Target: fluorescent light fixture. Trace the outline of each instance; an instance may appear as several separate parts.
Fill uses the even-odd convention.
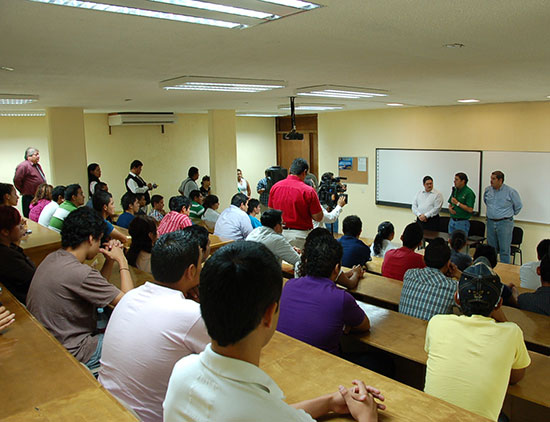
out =
[[[300,104],[295,104],[295,111],[320,111],[341,110],[346,106],[339,104],[323,104],[319,103],[315,104],[307,104],[304,103]],[[287,111],[290,110],[290,106],[286,104],[284,105],[278,105],[278,109]]]
[[[376,97],[383,97],[388,95],[387,91],[376,89],[354,87],[331,85],[321,85],[317,86],[306,87],[297,89],[296,94],[298,96],[329,97],[327,98],[357,99],[362,99]]]
[[[47,114],[43,111],[20,111],[22,112],[16,111],[0,111],[0,117],[42,117],[46,115]]]
[[[236,28],[242,29],[248,27],[248,25],[232,22],[203,18],[171,13],[121,6],[109,4],[99,3],[89,1],[71,0],[30,0],[30,1],[61,6],[65,6],[107,12],[129,15],[176,21],[180,22],[207,25],[231,29]]]
[[[269,13],[261,12],[253,10],[235,7],[195,0],[148,0],[153,2],[169,4],[179,6],[199,9],[242,16],[260,19],[271,20],[280,18],[280,16]]]
[[[457,100],[457,102],[462,103],[477,103],[481,101],[477,99],[459,99],[461,100]]]
[[[405,105],[401,103],[400,103],[388,103],[385,105],[392,107],[400,107]]]
[[[308,10],[317,8],[322,7],[319,5],[314,3],[298,0],[259,0],[261,1],[291,7],[304,10]]]
[[[271,113],[251,112],[239,112],[235,114],[237,115],[235,116],[242,117],[279,117],[283,115],[279,114]]]
[[[0,70],[10,72],[14,71],[15,69],[11,67],[7,66],[0,66]]]
[[[287,84],[283,81],[273,80],[247,79],[216,77],[193,76],[185,76],[163,81],[159,85],[166,90],[179,90],[202,91],[227,92],[234,92],[251,93],[267,91],[274,89],[284,88]]]
[[[32,103],[38,101],[39,97],[35,95],[29,95],[9,94],[0,94],[0,105],[10,104],[11,105],[20,105]]]

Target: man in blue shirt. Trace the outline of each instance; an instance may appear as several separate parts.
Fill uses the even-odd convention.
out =
[[[512,218],[522,210],[522,201],[517,191],[509,186],[504,184],[504,174],[500,171],[494,171],[491,175],[490,186],[485,189],[483,198],[487,208],[487,234],[488,244],[494,247],[499,253],[501,262],[506,263],[510,263],[510,248],[514,223]]]
[[[268,187],[268,178],[267,180],[268,173],[266,168],[265,173],[265,177],[259,180],[257,184],[257,192],[260,196],[259,198],[261,210],[262,213],[268,209],[269,194]]]
[[[343,231],[344,235],[339,240],[339,241],[343,248],[342,265],[350,268],[356,265],[365,265],[371,258],[370,256],[371,252],[369,247],[359,239],[359,237],[362,231],[362,222],[358,216],[352,215],[345,218],[343,222]]]

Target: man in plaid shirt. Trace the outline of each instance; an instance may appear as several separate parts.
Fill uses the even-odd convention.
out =
[[[460,279],[461,273],[450,260],[451,251],[446,242],[441,238],[437,238],[429,243],[425,251],[424,260],[427,267],[410,269],[405,273],[399,305],[399,312],[421,319],[428,320],[434,315],[451,313],[454,302],[454,294],[457,289],[457,281],[452,278]]]

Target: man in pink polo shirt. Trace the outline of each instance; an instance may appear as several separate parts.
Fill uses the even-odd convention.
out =
[[[29,206],[34,196],[39,185],[46,182],[46,177],[39,163],[40,156],[38,148],[28,147],[25,152],[24,156],[25,160],[17,166],[13,181],[15,186],[22,196],[22,205],[23,215],[28,218],[29,216]]]
[[[323,218],[323,214],[317,193],[313,188],[304,183],[309,167],[307,161],[302,158],[296,158],[292,163],[290,169],[290,175],[285,179],[276,183],[271,189],[269,195],[269,207],[275,209],[282,210],[282,215],[286,228],[283,233],[292,246],[303,248],[307,234],[313,229],[312,219],[320,222]]]

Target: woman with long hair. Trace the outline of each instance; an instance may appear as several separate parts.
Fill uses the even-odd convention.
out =
[[[153,246],[157,239],[157,226],[155,220],[151,217],[140,215],[134,218],[130,223],[128,230],[130,235],[132,238],[132,242],[127,255],[127,259],[129,264],[145,272],[151,273],[151,251]]]
[[[373,242],[373,251],[375,257],[383,257],[388,250],[395,249],[399,248],[399,245],[391,242],[395,235],[395,231],[394,227],[392,223],[388,221],[383,221],[378,227],[377,233]]]
[[[90,198],[94,194],[96,185],[100,182],[101,173],[101,169],[98,163],[92,163],[87,166],[88,178],[89,196]]]
[[[29,219],[33,221],[38,222],[41,213],[45,206],[49,204],[52,200],[52,196],[53,186],[46,183],[43,183],[38,186],[36,193],[29,206],[30,211],[29,214]]]

